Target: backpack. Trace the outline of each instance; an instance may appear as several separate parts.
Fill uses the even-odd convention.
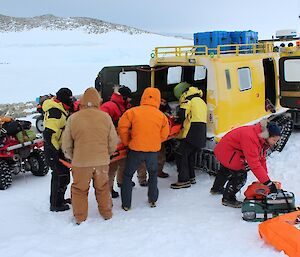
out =
[[[7,135],[15,135],[19,132],[23,130],[27,130],[31,128],[31,122],[27,121],[19,120],[11,120],[11,121],[3,123],[1,128],[5,130]]]
[[[20,143],[23,143],[29,141],[33,141],[36,137],[36,133],[34,131],[30,130],[23,130],[19,132],[16,135],[17,138]]]

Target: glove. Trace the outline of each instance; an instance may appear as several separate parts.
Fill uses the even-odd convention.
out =
[[[270,193],[277,193],[277,188],[274,182],[273,182],[269,180],[270,181],[265,182],[264,185],[268,186],[270,190]]]
[[[57,164],[59,160],[59,153],[56,149],[55,151],[49,151],[49,157],[45,159],[48,159],[48,164],[51,168],[52,170],[55,166],[56,167]]]

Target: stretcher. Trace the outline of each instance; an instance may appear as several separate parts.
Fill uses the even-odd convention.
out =
[[[112,163],[121,159],[122,159],[126,158],[127,154],[127,149],[123,144],[119,144],[116,151],[110,156],[110,163]],[[62,164],[68,168],[72,169],[72,164],[66,160],[60,159],[59,160]]]
[[[277,217],[263,222],[259,225],[259,233],[262,239],[280,251],[284,251],[289,257],[300,257],[300,211],[295,211],[290,213],[283,215]]]
[[[127,156],[128,149],[121,143],[122,144],[118,144],[116,151],[110,156],[110,163],[112,163],[122,159],[126,158]],[[169,140],[177,137],[181,129],[181,124],[171,123],[169,121],[170,126],[170,130],[169,135],[167,140]],[[61,159],[58,160],[64,165],[69,168],[73,168],[72,167],[71,163],[65,160]]]

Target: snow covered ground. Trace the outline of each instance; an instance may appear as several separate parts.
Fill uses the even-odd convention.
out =
[[[174,164],[166,164],[165,171],[171,174],[169,178],[159,180],[160,195],[157,208],[150,208],[147,203],[147,190],[137,185],[133,191],[132,209],[125,213],[121,208],[120,198],[114,200],[114,217],[106,222],[99,216],[92,188],[89,195],[89,219],[80,226],[74,225],[71,211],[60,213],[53,213],[49,211],[50,172],[46,177],[35,177],[28,173],[15,176],[12,185],[8,190],[0,192],[0,257],[92,257],[98,256],[109,257],[149,257],[153,256],[172,257],[266,257],[286,256],[263,242],[258,235],[258,223],[249,223],[242,220],[241,210],[221,206],[221,196],[213,196],[208,193],[214,178],[198,170],[197,174],[197,184],[188,189],[178,190],[170,190],[170,184],[176,181],[177,176]],[[48,32],[35,31],[31,32],[1,34],[0,51],[0,79],[1,90],[0,103],[32,100],[38,95],[56,91],[62,85],[70,86],[76,94],[82,93],[85,88],[94,83],[94,79],[101,66],[125,64],[147,64],[151,50],[155,46],[164,45],[193,44],[183,40],[152,35],[138,35],[132,36],[113,33],[102,35],[89,35],[77,32]],[[273,153],[268,160],[270,177],[274,180],[281,181],[284,189],[295,193],[297,206],[299,205],[300,181],[297,160],[300,154],[300,132],[295,131],[282,153]],[[249,173],[248,184],[256,179]],[[243,199],[243,192],[237,196]]]
[[[103,34],[88,34],[81,31],[45,31],[38,29],[30,31],[15,33],[0,33],[1,38],[0,43],[0,82],[1,88],[0,103],[8,103],[24,101],[31,101],[40,95],[51,93],[55,93],[60,87],[67,86],[73,89],[75,95],[80,95],[88,86],[94,86],[94,82],[98,73],[104,66],[117,65],[149,64],[151,51],[157,46],[176,45],[193,45],[193,41],[150,34],[143,34],[131,35],[119,32],[111,32]]]
[[[285,256],[263,242],[258,233],[258,223],[249,223],[241,220],[241,210],[221,206],[221,196],[210,196],[209,190],[213,182],[213,177],[198,171],[197,176],[197,184],[188,189],[180,190],[169,189],[170,183],[176,181],[176,171],[174,165],[166,164],[165,169],[171,176],[166,179],[159,179],[160,195],[157,208],[150,208],[147,203],[146,189],[139,186],[134,187],[132,209],[125,213],[121,208],[120,198],[114,200],[114,215],[111,220],[105,221],[99,216],[96,202],[92,188],[89,195],[89,216],[87,221],[78,226],[74,224],[71,211],[60,213],[50,213],[49,208],[49,202],[50,174],[44,177],[35,177],[29,174],[14,176],[13,185],[7,190],[1,192],[0,201],[1,211],[0,218],[0,256],[9,257],[45,257],[78,256],[145,257],[155,256],[176,257],[265,257]],[[282,182],[284,189],[295,192],[296,196],[300,196],[297,159],[300,153],[299,149],[300,133],[295,132],[292,136],[283,152],[273,154],[268,160],[270,176],[274,179]],[[254,177],[249,175],[248,184],[254,181]],[[296,202],[299,206],[299,197]],[[244,197],[240,193],[239,198]]]

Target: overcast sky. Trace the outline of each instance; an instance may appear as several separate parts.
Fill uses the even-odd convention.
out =
[[[57,16],[68,17],[76,16],[97,18],[107,21],[131,26],[156,32],[190,33],[213,30],[253,30],[259,32],[259,38],[262,39],[274,35],[276,30],[283,29],[296,29],[300,34],[300,0],[250,0],[246,1],[236,0],[207,0],[203,1],[159,0],[81,0],[0,0],[0,13],[4,15],[22,17],[29,17],[47,14],[52,14]]]

